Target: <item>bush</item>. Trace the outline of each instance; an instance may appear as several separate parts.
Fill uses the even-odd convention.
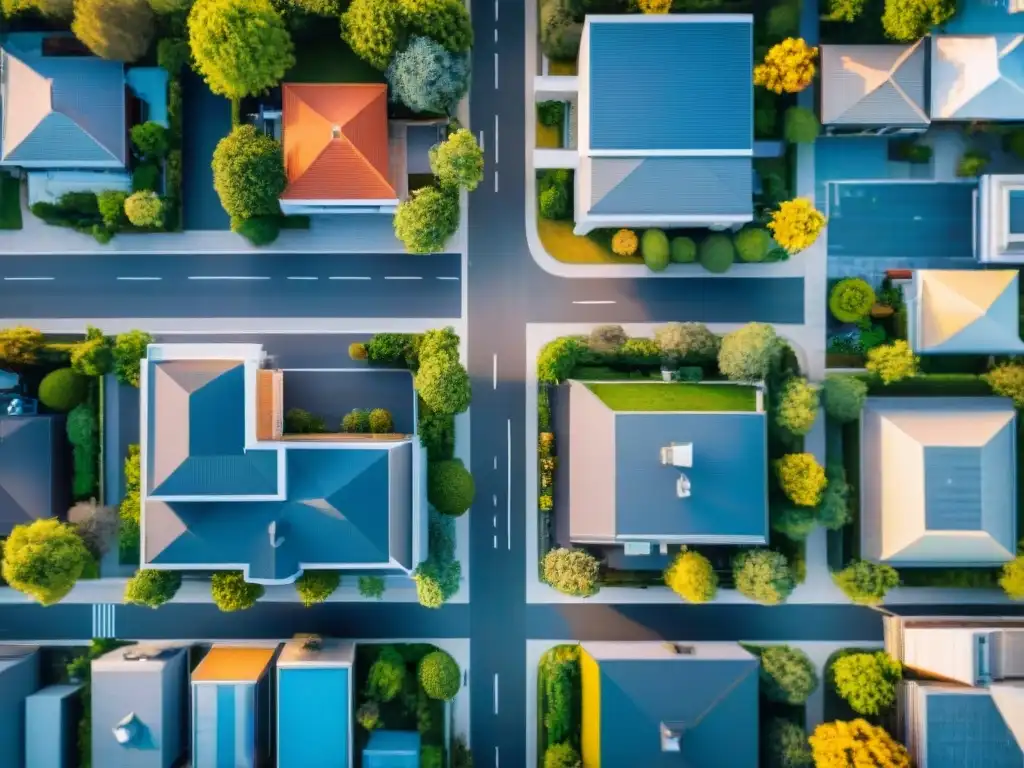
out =
[[[342,36],[356,55],[369,63],[375,68],[382,71],[387,68],[398,46],[403,23],[402,10],[397,0],[353,0],[341,18]]]
[[[461,686],[461,674],[458,664],[452,656],[445,651],[438,649],[427,654],[419,661],[418,672],[418,679],[423,692],[429,697],[436,700],[449,701],[455,697]]]
[[[143,569],[138,571],[127,581],[124,594],[124,600],[128,603],[150,607],[155,609],[172,599],[180,587],[181,581],[181,573],[177,571],[150,569]]]
[[[467,6],[460,0],[400,0],[401,8],[411,34],[426,37],[436,41],[453,53],[468,53],[473,43],[473,30]]]
[[[667,586],[683,599],[691,603],[703,603],[712,600],[717,592],[718,578],[709,560],[697,551],[683,549],[664,573],[664,579]]]
[[[990,155],[986,152],[975,150],[971,150],[964,153],[959,162],[956,171],[956,176],[964,178],[975,178],[981,175],[991,160]]]
[[[135,125],[131,128],[130,137],[136,153],[143,161],[158,162],[165,158],[170,148],[167,129],[161,124],[151,121]]]
[[[799,198],[781,202],[767,225],[778,245],[790,254],[795,254],[811,246],[816,240],[825,226],[825,217],[813,207],[811,201],[805,198]]]
[[[422,400],[435,413],[453,415],[464,412],[469,406],[471,395],[470,380],[465,368],[454,354],[441,354],[422,361],[414,379],[414,386]]]
[[[70,368],[61,368],[48,373],[41,381],[38,392],[39,398],[43,405],[52,410],[60,412],[67,412],[76,406],[84,402],[88,395],[88,379],[76,373]]]
[[[799,92],[811,84],[816,72],[815,61],[818,52],[817,48],[811,47],[801,38],[787,38],[769,49],[762,63],[754,68],[754,84],[763,87],[776,94]]]
[[[537,187],[539,215],[543,218],[554,220],[562,220],[570,217],[572,196],[571,192],[572,176],[570,172],[563,170],[544,170],[538,177]]]
[[[370,429],[369,424],[369,412],[364,409],[354,409],[343,416],[341,427],[341,431],[345,433],[356,434],[364,434],[369,433]]]
[[[884,384],[890,384],[917,375],[919,360],[905,340],[897,339],[890,344],[878,346],[870,350],[867,355],[866,369],[877,375]]]
[[[802,726],[783,718],[774,718],[769,723],[764,738],[764,745],[762,763],[766,768],[813,768],[813,762],[806,732]]]
[[[128,196],[126,192],[114,190],[107,190],[97,193],[97,205],[104,226],[111,231],[118,231],[127,221],[124,209],[124,203]]]
[[[45,338],[41,331],[25,326],[17,326],[12,328],[0,329],[0,360],[8,364],[19,365],[31,365],[38,362],[38,353],[45,343]]]
[[[82,539],[73,526],[63,523],[56,518],[42,518],[25,525],[14,525],[10,534],[2,543],[2,576],[7,585],[25,594],[45,606],[57,603],[70,592],[92,558]]]
[[[830,294],[829,301],[829,308],[834,317],[841,322],[848,323],[855,323],[866,317],[877,299],[874,290],[865,280],[858,278],[846,278],[835,284]]]
[[[382,577],[378,576],[360,576],[358,579],[358,591],[361,597],[376,599],[382,598],[386,590],[386,583]]]
[[[279,237],[281,226],[281,217],[276,216],[262,216],[245,219],[232,219],[231,227],[234,232],[244,237],[253,245],[258,247],[271,244]]]
[[[900,42],[912,42],[928,34],[933,27],[941,26],[955,15],[957,8],[956,0],[886,0],[882,21],[883,28],[887,37]]]
[[[374,701],[385,702],[393,700],[402,690],[406,676],[406,665],[402,656],[394,646],[386,645],[381,648],[379,655],[370,668],[367,683],[367,696]]]
[[[439,513],[455,516],[460,516],[466,512],[473,503],[475,492],[473,477],[460,459],[432,462],[428,468],[428,500]]]
[[[377,408],[370,411],[368,418],[369,422],[369,429],[372,434],[390,434],[394,432],[394,427],[392,415],[385,409]]]
[[[867,385],[856,377],[844,375],[828,375],[823,385],[824,403],[826,414],[837,421],[843,423],[853,422],[859,418],[867,396]]]
[[[154,341],[149,334],[140,330],[131,330],[116,336],[113,349],[113,360],[114,372],[118,380],[122,383],[138,387],[140,382],[141,361],[146,357],[148,345]]]
[[[889,590],[899,585],[899,573],[889,565],[857,560],[833,575],[834,582],[853,602],[865,605],[879,605]]]
[[[365,701],[357,710],[356,718],[358,724],[368,731],[373,731],[381,726],[381,722],[379,706],[375,701]]]
[[[456,54],[447,50],[438,42],[426,37],[413,37],[406,48],[397,53],[385,73],[391,89],[391,97],[417,113],[449,115],[453,114],[459,102],[468,91],[470,72],[469,57],[464,54]]]
[[[1011,398],[1018,408],[1024,408],[1024,365],[1018,362],[1008,362],[995,367],[982,377],[991,387],[995,394]]]
[[[558,127],[562,125],[564,121],[565,109],[565,102],[549,100],[537,103],[537,119],[543,125],[550,127]]]
[[[164,204],[160,197],[153,191],[138,191],[129,196],[125,201],[125,214],[133,226],[144,228],[162,228],[164,223]]]
[[[580,48],[583,24],[574,18],[568,7],[568,0],[540,0],[540,41],[543,52],[550,59],[559,61],[576,59]]]
[[[732,241],[727,235],[720,233],[712,233],[699,246],[699,259],[703,268],[709,272],[716,274],[721,274],[730,270],[735,258],[735,249]]]
[[[131,63],[145,55],[148,49],[154,33],[154,14],[146,0],[74,0],[74,18],[71,29],[75,36],[100,58]]]
[[[264,593],[264,586],[245,581],[242,571],[221,571],[214,574],[211,581],[211,594],[215,605],[223,612],[231,612],[250,609]]]
[[[419,768],[443,768],[443,758],[441,746],[431,745],[422,745],[421,748],[419,764]]]
[[[774,463],[780,485],[787,498],[794,503],[801,506],[813,507],[818,504],[827,483],[824,470],[811,453],[796,453],[785,455]]]
[[[733,559],[733,572],[736,589],[742,594],[759,603],[766,605],[777,605],[785,601],[796,585],[786,557],[780,553],[764,549],[754,549],[742,552]]]
[[[803,378],[794,376],[785,381],[779,400],[778,408],[775,418],[777,425],[796,435],[806,435],[811,431],[817,417],[819,405],[818,390]]]
[[[590,350],[606,354],[618,352],[630,338],[621,325],[609,324],[594,327],[587,340],[587,345]]]
[[[771,529],[794,541],[802,541],[817,528],[818,522],[816,509],[783,503],[773,502],[770,508],[771,513],[770,517]]]
[[[543,560],[542,568],[544,581],[555,589],[565,594],[582,597],[590,597],[599,590],[597,583],[599,568],[598,560],[584,550],[559,548],[547,552]]]
[[[303,409],[295,408],[291,408],[284,414],[284,434],[311,434],[324,433],[327,431],[324,419],[309,412]]]
[[[793,705],[803,705],[818,686],[819,681],[815,665],[804,651],[790,646],[781,645],[766,647],[760,651],[760,675],[761,693],[768,701]]]
[[[539,383],[558,384],[565,380],[576,366],[583,349],[575,337],[568,336],[557,338],[545,344],[538,356],[537,367],[537,375]]]
[[[87,326],[86,336],[84,340],[73,345],[69,356],[72,370],[80,375],[94,377],[102,376],[110,371],[113,366],[113,352],[111,346],[111,341],[104,336],[101,330],[92,326]]]
[[[132,192],[153,191],[157,191],[160,185],[160,170],[158,166],[151,163],[144,163],[137,166],[132,174]]]
[[[562,742],[549,745],[545,751],[544,756],[544,768],[581,768],[581,759],[579,754],[569,742]]]
[[[364,343],[353,342],[348,346],[348,351],[350,359],[356,361],[368,359],[368,352],[367,347]]]
[[[431,187],[416,189],[408,200],[400,202],[394,218],[394,230],[396,235],[403,243],[409,253],[425,254],[442,251],[451,235],[457,231],[460,217],[459,196],[454,190]]]
[[[469,130],[461,128],[449,134],[446,140],[432,147],[429,153],[429,160],[431,169],[441,186],[462,187],[469,191],[475,190],[483,177],[484,167],[483,153],[474,136]]]
[[[657,364],[661,358],[661,350],[659,346],[654,340],[646,338],[633,338],[625,341],[620,348],[617,355],[620,362],[633,365]]]
[[[648,229],[643,232],[641,239],[641,252],[645,265],[652,271],[662,271],[669,265],[670,250],[668,238],[664,231],[657,229]]]
[[[820,132],[820,124],[813,110],[801,107],[791,107],[786,110],[785,117],[784,133],[786,141],[793,143],[813,143],[817,138]]]
[[[882,714],[896,702],[896,687],[902,676],[902,665],[883,651],[871,653],[855,653],[842,656],[834,661],[831,668],[831,673],[837,693],[848,702],[853,710],[858,713],[873,716]]]
[[[750,323],[745,326],[724,336],[721,342],[718,358],[719,370],[729,379],[735,381],[760,381],[767,375],[773,362],[777,359],[781,346],[775,331],[771,325],[763,323]]]
[[[703,324],[694,322],[682,323],[672,322],[655,329],[654,338],[665,358],[674,362],[683,361],[704,363],[714,361],[718,355],[721,339]]]
[[[848,501],[851,489],[850,485],[846,481],[845,471],[842,466],[830,466],[825,469],[828,483],[816,513],[817,520],[822,526],[830,530],[839,530],[852,520]]]
[[[214,186],[224,210],[233,218],[245,220],[263,216],[276,216],[280,214],[279,198],[287,184],[284,168],[283,154],[280,143],[251,125],[242,125],[233,128],[230,134],[219,141],[213,155],[212,165],[214,178]]]
[[[166,70],[172,78],[178,77],[186,66],[190,66],[191,58],[191,51],[186,40],[179,38],[163,38],[158,41],[157,50],[157,64]]]
[[[613,235],[612,242],[612,250],[614,254],[621,256],[627,257],[635,255],[638,247],[638,238],[636,234],[633,230],[625,229],[620,229]]]
[[[837,721],[818,725],[809,741],[815,766],[843,768],[911,768],[911,760],[905,748],[891,737],[884,728],[870,724],[861,718],[849,722]]]
[[[1024,553],[1018,556],[1013,560],[1004,564],[1000,576],[999,583],[1005,592],[1011,599],[1018,600],[1024,599]]]
[[[341,575],[339,571],[321,570],[315,571],[305,571],[295,582],[296,590],[304,606],[308,607],[325,602],[339,587],[341,582]]]
[[[767,256],[772,244],[771,237],[767,231],[758,227],[747,227],[736,234],[734,241],[735,250],[741,261],[749,263],[756,263],[764,261]]]
[[[693,239],[683,236],[679,236],[671,239],[670,246],[670,260],[674,263],[694,263],[697,258],[697,246]]]

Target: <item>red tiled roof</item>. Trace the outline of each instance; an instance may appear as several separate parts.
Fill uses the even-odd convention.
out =
[[[393,200],[398,196],[388,177],[388,139],[386,86],[382,84],[286,84],[282,85],[283,107],[283,145],[288,185],[281,198],[287,200]]]

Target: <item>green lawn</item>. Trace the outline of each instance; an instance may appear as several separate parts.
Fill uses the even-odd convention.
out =
[[[0,175],[0,230],[22,230],[22,215],[20,199],[20,180],[3,171]]]
[[[349,46],[339,37],[335,24],[331,34],[318,39],[304,41],[296,49],[296,65],[283,77],[283,82],[289,83],[385,83],[384,73],[377,70],[355,55]]]
[[[674,383],[625,384],[593,384],[587,385],[604,403],[616,411],[754,411],[756,407],[756,388],[747,386],[735,385],[709,385]]]

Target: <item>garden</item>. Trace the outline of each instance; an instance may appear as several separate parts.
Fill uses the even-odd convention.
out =
[[[573,644],[557,645],[546,651],[540,658],[537,670],[537,748],[538,768],[571,768],[580,764],[582,717],[582,705],[580,659],[580,646]]]

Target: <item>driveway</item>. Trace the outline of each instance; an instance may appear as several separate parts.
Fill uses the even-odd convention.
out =
[[[183,142],[183,207],[184,228],[188,230],[225,230],[230,228],[230,220],[220,203],[213,186],[213,176],[211,166],[213,152],[219,140],[231,131],[230,104],[228,100],[213,94],[199,76],[191,72],[183,74],[184,137]]]
[[[415,428],[414,397],[411,374],[407,371],[360,370],[344,371],[306,371],[286,370],[284,376],[284,409],[301,408],[324,418],[329,430],[338,429],[344,414],[354,409],[384,408],[390,412],[393,418],[396,432],[412,434]]]

